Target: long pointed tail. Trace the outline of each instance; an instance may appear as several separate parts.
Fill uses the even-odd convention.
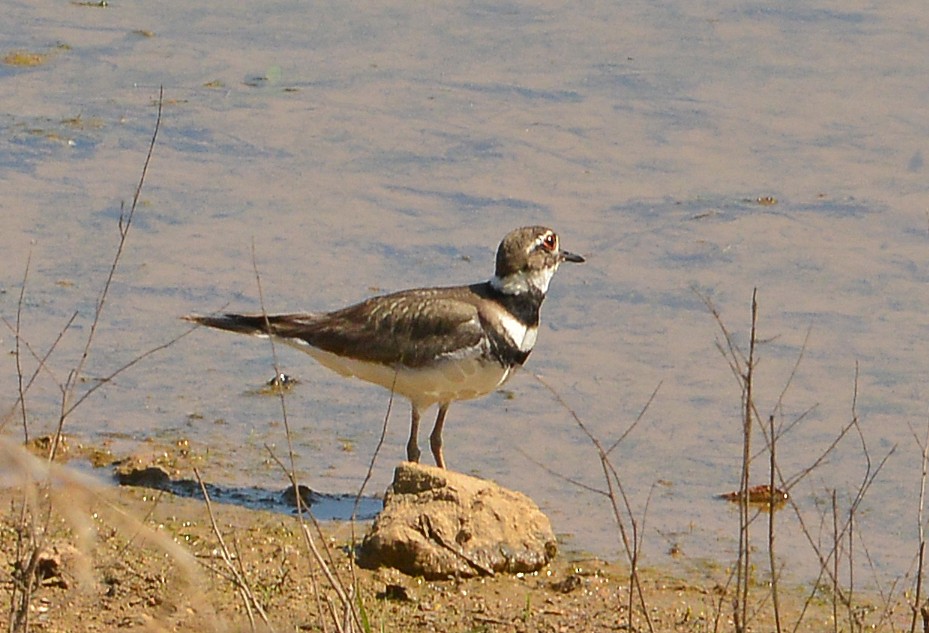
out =
[[[186,315],[180,318],[188,321],[214,328],[255,336],[267,336],[269,332],[273,334],[279,333],[278,325],[291,315],[238,314],[230,313],[207,316],[194,314]]]

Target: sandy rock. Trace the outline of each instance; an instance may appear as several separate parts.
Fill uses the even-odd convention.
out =
[[[403,462],[396,470],[394,480],[385,497],[383,512],[378,516],[362,544],[359,561],[366,567],[389,566],[411,575],[419,575],[432,579],[535,571],[552,559],[557,550],[555,537],[548,519],[531,499],[520,493],[508,490],[492,482],[433,467]]]

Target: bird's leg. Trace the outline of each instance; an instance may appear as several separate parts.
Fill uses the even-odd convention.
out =
[[[442,448],[442,433],[446,416],[450,403],[442,403],[439,407],[435,424],[430,437],[430,446],[437,466],[444,469],[445,465]]]
[[[421,453],[418,447],[418,434],[420,418],[420,413],[417,406],[413,403],[412,407],[410,435],[407,445],[407,457],[410,462],[418,463]]]

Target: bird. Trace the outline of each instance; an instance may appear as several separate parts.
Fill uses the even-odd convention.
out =
[[[508,232],[500,243],[496,253],[494,274],[489,280],[469,285],[417,288],[375,296],[344,308],[329,312],[187,315],[181,318],[200,325],[279,341],[309,354],[322,365],[346,377],[352,376],[381,386],[408,399],[411,404],[411,427],[406,449],[407,461],[419,462],[421,452],[417,443],[422,412],[436,403],[439,408],[430,438],[431,451],[437,467],[445,469],[442,434],[451,402],[477,398],[496,390],[526,361],[536,343],[540,319],[540,309],[556,271],[563,262],[582,263],[586,258],[561,249],[559,235],[545,226],[526,226]]]

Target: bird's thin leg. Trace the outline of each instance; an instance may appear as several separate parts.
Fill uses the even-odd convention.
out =
[[[444,469],[445,465],[442,448],[442,433],[446,416],[450,403],[441,403],[439,408],[435,424],[430,437],[430,446],[437,466]]]
[[[418,447],[418,436],[420,417],[420,413],[417,406],[413,403],[412,407],[410,435],[407,445],[407,457],[410,462],[418,463],[421,453]]]

